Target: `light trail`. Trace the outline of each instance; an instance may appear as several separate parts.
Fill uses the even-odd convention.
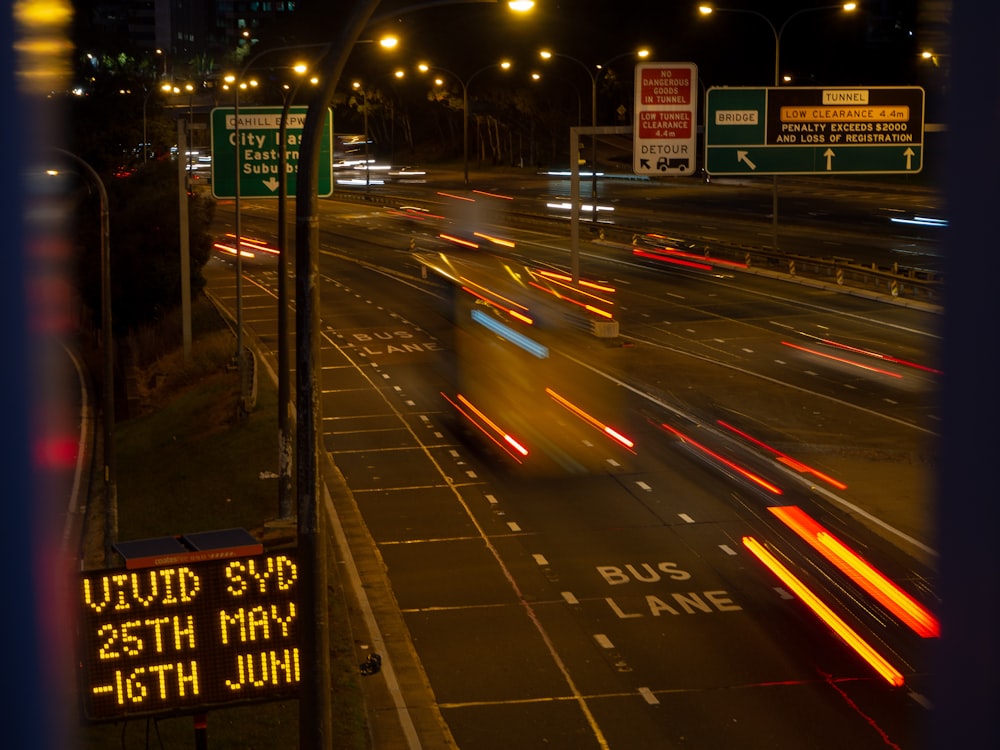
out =
[[[871,666],[892,686],[899,687],[904,684],[904,676],[897,670],[865,640],[825,604],[820,600],[818,596],[790,571],[769,551],[753,537],[745,536],[741,539],[745,547],[786,586],[839,637]]]
[[[767,509],[866,591],[921,637],[926,638],[940,638],[940,627],[936,618],[919,603],[797,506],[772,506]]]

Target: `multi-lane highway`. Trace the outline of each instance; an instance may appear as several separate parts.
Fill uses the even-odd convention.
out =
[[[864,264],[894,265],[932,273],[942,272],[941,239],[948,221],[936,192],[914,185],[871,182],[783,177],[779,183],[777,240],[782,251],[817,257],[838,258]],[[602,225],[646,226],[651,212],[658,217],[658,223],[672,233],[701,240],[771,248],[774,238],[772,181],[717,177],[708,184],[696,178],[665,180],[635,179],[620,175],[598,181],[598,226],[592,224],[590,181],[585,175],[580,181],[582,232],[596,231]],[[572,188],[569,176],[559,173],[536,175],[509,172],[490,176],[490,184],[476,186],[511,197],[513,205],[568,216],[568,203]],[[408,182],[390,185],[392,193],[411,196],[445,209],[449,200],[435,195],[436,190],[464,187],[460,175],[430,171],[428,177],[431,188]]]
[[[918,747],[927,715],[928,646],[936,628],[930,491],[933,481],[938,369],[936,313],[750,275],[723,264],[701,269],[637,257],[631,247],[587,239],[580,259],[587,288],[546,275],[567,269],[566,227],[511,230],[497,208],[415,217],[380,205],[328,202],[321,205],[322,440],[340,474],[331,487],[332,534],[352,551],[337,573],[357,585],[369,641],[386,657],[380,683],[369,684],[377,746],[490,748],[681,747]],[[266,357],[276,348],[276,264],[267,256],[244,263],[243,316]],[[274,244],[274,202],[244,202],[243,232]],[[235,308],[235,274],[220,255],[208,267],[209,290],[222,304]],[[600,337],[580,299],[614,315],[619,335]],[[484,247],[474,251],[438,236],[476,237]],[[231,220],[225,203],[216,214],[220,237]],[[452,189],[455,201],[484,200],[483,195]],[[480,259],[487,245],[503,256],[497,264]],[[807,606],[813,594],[834,628]],[[444,267],[459,271],[455,285],[442,278]],[[509,330],[524,334],[537,346],[525,347]]]

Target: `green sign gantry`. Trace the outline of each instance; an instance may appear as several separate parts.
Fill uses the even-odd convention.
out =
[[[924,90],[920,87],[858,87],[831,87],[709,88],[706,95],[705,168],[710,175],[913,173],[921,171],[923,160]]]
[[[217,198],[236,198],[237,157],[239,161],[239,196],[250,198],[278,197],[279,193],[281,169],[285,169],[288,196],[295,196],[299,152],[307,106],[289,107],[286,119],[286,161],[283,168],[280,157],[280,128],[282,107],[240,107],[238,129],[235,117],[235,108],[214,108],[211,113],[212,167],[212,193]],[[331,195],[333,191],[332,114],[328,108],[321,136],[317,195],[323,197]]]

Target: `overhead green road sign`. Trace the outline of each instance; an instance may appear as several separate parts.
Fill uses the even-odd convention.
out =
[[[706,96],[705,167],[707,172],[715,175],[910,173],[921,172],[923,159],[924,90],[915,87],[819,87],[709,88]]]
[[[300,147],[307,106],[289,107],[286,122],[286,163],[281,165],[280,124],[283,107],[240,107],[238,130],[236,125],[235,108],[214,108],[211,113],[212,165],[212,191],[215,198],[236,198],[237,153],[239,160],[239,196],[249,198],[278,197],[282,168],[287,176],[287,195],[296,196],[296,181]],[[320,168],[318,172],[318,195],[324,197],[333,194],[332,114],[328,108],[323,128],[320,146]]]

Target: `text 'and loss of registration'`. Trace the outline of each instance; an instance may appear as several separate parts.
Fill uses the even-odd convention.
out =
[[[867,144],[902,144],[915,142],[914,133],[910,132],[910,107],[906,105],[873,105],[869,103],[869,92],[865,90],[823,90],[821,104],[785,106],[779,108],[780,127],[775,138],[776,143],[810,145],[828,143]],[[759,114],[758,110],[717,110],[715,114],[715,125],[759,125]]]

